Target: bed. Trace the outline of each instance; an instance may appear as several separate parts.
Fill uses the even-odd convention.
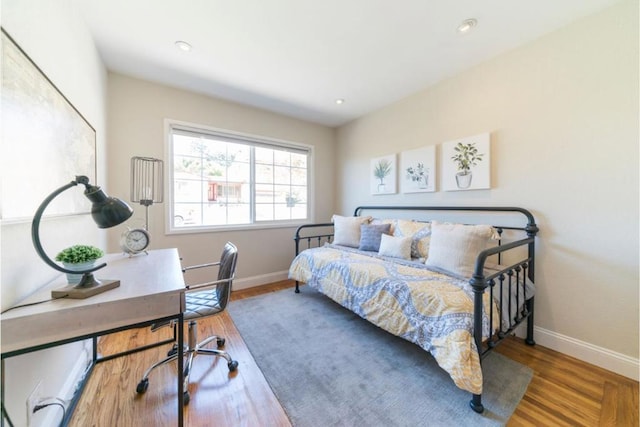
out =
[[[433,355],[440,366],[449,373],[456,386],[473,394],[469,405],[476,412],[483,412],[482,397],[482,359],[503,339],[526,321],[526,343],[534,346],[533,332],[535,237],[538,230],[533,215],[525,209],[514,207],[398,207],[365,206],[356,208],[353,217],[334,216],[332,223],[310,224],[298,227],[295,238],[296,255],[289,270],[289,278],[296,280],[296,289],[303,282],[382,329],[416,344]],[[468,218],[479,217],[482,223],[468,223]],[[488,221],[501,221],[507,225],[499,225]],[[443,221],[448,216],[458,221]]]

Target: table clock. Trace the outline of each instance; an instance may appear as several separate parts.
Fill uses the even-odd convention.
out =
[[[128,229],[121,235],[120,246],[124,252],[130,255],[134,255],[145,252],[150,242],[150,236],[147,230],[140,228],[133,229]]]

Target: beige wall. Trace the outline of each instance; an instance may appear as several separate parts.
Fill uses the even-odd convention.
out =
[[[107,74],[85,25],[69,0],[43,0],[26,2],[21,0],[1,0],[1,25],[56,86],[96,129],[97,155],[97,184],[105,186],[106,169],[105,144],[106,105]],[[75,387],[74,369],[82,369],[88,353],[82,351],[83,343],[75,343],[9,359],[5,363],[5,403],[15,426],[26,425],[26,399],[37,383],[41,382],[41,395],[68,398]],[[37,256],[31,241],[30,222],[12,223],[1,224],[1,300],[3,309],[11,306],[59,274],[48,266]],[[75,243],[92,244],[106,248],[106,234],[95,226],[89,215],[42,220],[41,227],[42,243],[49,256],[54,257],[58,250]],[[60,419],[55,416],[61,412],[41,411],[32,417],[32,425],[55,425]],[[33,170],[33,179],[45,180],[50,177],[46,170]],[[75,172],[69,170],[69,179],[62,182],[51,182],[51,191],[73,180]],[[22,186],[25,192],[30,191],[29,183],[11,183]],[[28,168],[28,158],[14,160]],[[33,195],[42,201],[48,194]],[[78,189],[78,197],[82,198],[82,191]]]
[[[165,159],[165,118],[239,132],[312,145],[314,150],[315,188],[315,219],[327,221],[333,212],[335,182],[334,175],[334,157],[335,133],[333,129],[253,108],[116,74],[109,74],[109,128],[108,148],[110,173],[109,185],[116,194],[129,198],[129,179],[130,158],[134,156],[147,156]],[[151,206],[149,225],[152,241],[151,248],[178,247],[185,265],[203,262],[218,257],[222,247],[227,240],[233,241],[239,248],[238,279],[234,284],[235,288],[266,283],[284,278],[294,252],[292,239],[295,227],[244,231],[210,232],[193,234],[165,235],[166,203]],[[141,226],[144,222],[144,207],[136,205],[134,217],[124,225]],[[123,226],[109,232],[109,248],[116,251]]]
[[[531,209],[539,224],[536,309],[537,341],[559,348],[571,347],[576,339],[581,352],[589,352],[588,346],[597,346],[600,354],[611,352],[634,365],[637,377],[638,339],[638,113],[638,2],[627,1],[487,62],[337,129],[338,209],[349,214],[359,204],[480,205],[515,205]],[[492,189],[461,192],[441,192],[409,195],[369,196],[368,168],[370,158],[486,132],[491,132]]]

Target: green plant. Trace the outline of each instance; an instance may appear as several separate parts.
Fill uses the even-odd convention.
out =
[[[475,143],[466,144],[459,142],[454,149],[457,153],[450,158],[457,163],[457,167],[460,172],[465,175],[469,173],[471,168],[472,167],[477,165],[477,162],[481,161],[483,154],[478,152],[477,148],[475,147]]]
[[[391,162],[386,159],[382,159],[374,166],[374,176],[380,180],[380,184],[384,184],[384,178],[391,173]]]
[[[415,167],[411,166],[406,169],[407,174],[407,178],[411,179],[414,182],[418,182],[424,179],[429,172],[429,168],[425,168],[423,163],[419,162]]]
[[[55,260],[58,261],[72,264],[83,263],[95,260],[103,256],[104,252],[100,249],[93,246],[81,245],[74,245],[59,252],[56,256]]]

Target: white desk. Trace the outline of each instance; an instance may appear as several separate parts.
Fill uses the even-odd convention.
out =
[[[111,254],[102,259],[108,266],[93,273],[97,279],[120,279],[119,287],[85,299],[68,299],[62,298],[36,305],[14,309],[1,316],[1,340],[2,359],[37,350],[84,339],[93,338],[95,351],[95,339],[99,336],[125,329],[143,326],[165,318],[177,319],[178,323],[177,333],[178,351],[182,353],[183,334],[182,319],[185,285],[177,249],[150,250],[148,255],[141,254],[133,257],[121,254]],[[19,303],[23,304],[50,299],[50,290],[66,286],[66,277],[62,275],[42,289]],[[179,426],[183,425],[183,412],[182,397],[183,393],[182,368],[183,359],[179,353],[178,362],[178,390]]]

